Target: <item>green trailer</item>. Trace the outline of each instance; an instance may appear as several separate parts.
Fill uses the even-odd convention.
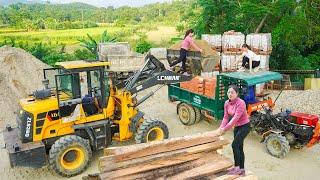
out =
[[[217,120],[221,120],[223,116],[224,110],[224,102],[228,99],[227,94],[227,90],[228,86],[232,84],[238,86],[240,91],[239,94],[240,98],[244,99],[247,105],[248,115],[257,110],[264,104],[271,106],[273,106],[272,99],[263,97],[262,99],[258,100],[255,94],[255,88],[257,84],[269,82],[275,80],[282,80],[282,75],[276,72],[265,71],[263,72],[257,72],[252,74],[247,72],[240,72],[224,73],[217,76],[216,90],[214,98],[210,98],[203,95],[188,91],[188,90],[180,88],[180,84],[173,84],[168,86],[168,92],[169,100],[173,102],[177,101],[177,113],[181,122],[185,125],[191,125],[196,123],[200,121],[202,115],[203,115],[209,118],[214,118]]]

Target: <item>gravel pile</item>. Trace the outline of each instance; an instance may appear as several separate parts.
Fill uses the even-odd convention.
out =
[[[307,113],[320,115],[320,90],[307,90],[303,91],[291,90],[285,90],[287,91],[283,91],[276,103],[275,112],[279,112],[282,108],[283,110],[288,109],[295,111]],[[272,93],[271,97],[272,97],[274,101],[277,95],[278,95],[279,91]]]

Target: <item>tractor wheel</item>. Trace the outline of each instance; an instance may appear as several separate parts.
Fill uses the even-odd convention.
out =
[[[52,146],[49,152],[49,164],[52,169],[57,173],[65,177],[69,177],[77,175],[84,171],[87,167],[91,159],[92,153],[89,142],[81,137],[74,135],[69,135],[62,137],[55,142]]]
[[[197,123],[201,121],[201,113],[200,109],[196,108],[198,107],[193,107],[195,112],[195,123]]]
[[[290,145],[292,145],[296,144],[296,138],[294,134],[290,132],[288,133],[286,133],[285,136],[288,141]]]
[[[157,120],[147,119],[149,120],[145,120],[140,126],[137,132],[135,137],[136,143],[145,143],[155,141],[160,141],[168,138],[169,137],[169,133],[168,128],[164,122]]]
[[[275,157],[280,158],[284,158],[287,153],[289,152],[290,148],[289,142],[288,141],[285,137],[280,134],[276,134],[272,133],[266,137],[266,146],[268,153]]]
[[[182,124],[187,125],[191,125],[195,124],[196,120],[196,114],[195,109],[191,106],[185,103],[181,103],[178,107],[178,115],[180,120]]]

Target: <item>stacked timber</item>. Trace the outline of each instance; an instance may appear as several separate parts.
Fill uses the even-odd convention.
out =
[[[221,138],[214,132],[207,132],[205,133],[175,138],[162,141],[157,141],[149,143],[139,144],[121,147],[105,148],[104,156],[99,159],[99,168],[100,172],[97,178],[102,180],[109,179],[119,179],[123,180],[140,179],[200,179],[216,179],[236,179],[240,176],[226,175],[226,170],[231,167],[233,163],[229,159],[218,153],[217,150],[228,144],[229,142]],[[255,178],[254,174],[249,176],[248,178]]]

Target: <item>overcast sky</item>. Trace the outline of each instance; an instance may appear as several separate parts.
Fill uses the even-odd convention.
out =
[[[99,7],[103,7],[112,6],[117,7],[124,6],[126,5],[135,7],[142,6],[148,4],[159,2],[169,2],[173,0],[50,0],[50,2],[55,3],[64,3],[77,2],[81,2],[93,5]]]

